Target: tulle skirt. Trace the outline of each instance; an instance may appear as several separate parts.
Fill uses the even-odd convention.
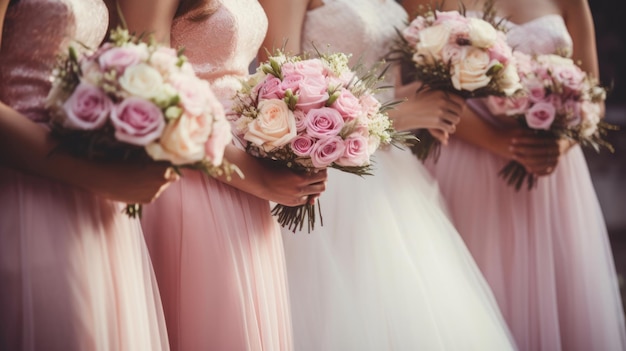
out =
[[[324,224],[311,233],[283,231],[294,326],[294,340],[297,350],[325,351],[364,350],[460,350],[501,351],[514,349],[510,336],[492,294],[462,241],[447,217],[436,185],[423,167],[410,152],[393,148],[376,153],[375,175],[362,178],[338,171],[330,171],[327,190],[320,198]]]
[[[139,221],[128,219],[122,212],[122,204],[110,202],[86,192],[52,181],[0,167],[0,350],[93,351],[108,351],[167,350],[168,346],[163,314],[148,254],[141,232]]]
[[[161,293],[172,349],[185,351],[208,350],[288,350],[292,348],[291,330],[282,239],[278,225],[271,216],[268,202],[240,191],[228,185],[207,177],[198,172],[185,172],[181,180],[169,187],[154,203],[144,207],[142,222]]]
[[[517,192],[498,176],[499,171],[508,161],[461,141],[453,140],[443,151],[436,165],[429,164],[448,203],[453,221],[493,290],[503,313],[521,350],[535,351],[582,350],[625,350],[624,321],[616,274],[604,219],[590,179],[589,172],[580,147],[573,148],[561,160],[555,172],[548,177],[540,177],[537,188],[531,191],[523,189]]]

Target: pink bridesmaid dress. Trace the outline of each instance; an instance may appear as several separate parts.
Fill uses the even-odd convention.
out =
[[[109,201],[88,192],[47,179],[0,166],[0,350],[109,351],[168,350],[165,323],[147,249],[143,239],[139,221],[131,220],[122,214],[123,204]],[[100,44],[109,23],[107,8],[101,0],[21,0],[8,8],[3,29],[0,57],[0,100],[34,121],[44,124],[50,119],[44,108],[44,100],[50,88],[50,76],[58,54],[65,53],[72,38],[93,48]]]
[[[460,140],[453,139],[448,146],[443,148],[439,162],[428,165],[435,176],[448,203],[452,219],[492,288],[493,292],[521,350],[533,351],[626,350],[623,312],[618,289],[617,278],[604,220],[581,149],[576,145],[561,159],[555,172],[551,176],[540,177],[537,188],[531,191],[523,189],[518,192],[498,176],[498,172],[508,161]],[[556,14],[543,16],[522,25],[512,24],[508,35],[508,42],[517,50],[538,54],[571,51],[572,41],[562,17]],[[470,101],[472,107],[487,121],[503,129],[478,101]]]
[[[179,182],[169,187],[155,203],[145,206],[142,223],[161,292],[172,350],[291,350],[291,329],[282,242],[279,227],[271,216],[269,202],[193,171],[185,173]],[[227,107],[234,92],[239,86],[239,79],[247,75],[248,65],[254,58],[263,40],[267,27],[267,19],[257,0],[219,0],[216,12],[206,16],[206,8],[201,8],[176,19],[173,25],[171,39],[172,47],[182,47],[198,75],[211,82],[214,90]]]

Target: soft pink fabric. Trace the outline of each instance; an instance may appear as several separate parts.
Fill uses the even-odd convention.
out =
[[[453,220],[492,288],[507,321],[521,350],[528,351],[624,350],[626,346],[623,317],[616,274],[603,217],[581,149],[576,146],[562,158],[554,174],[540,178],[537,188],[531,191],[521,190],[517,192],[497,175],[507,161],[484,150],[453,138],[448,146],[443,148],[438,163],[428,165],[436,177],[447,200]],[[571,52],[572,41],[560,15],[546,15],[521,25],[512,24],[508,36],[510,44],[517,49],[529,53]],[[472,102],[484,119],[494,124],[493,119],[479,103]]]
[[[145,207],[142,222],[161,291],[172,350],[188,351],[203,350],[290,350],[292,342],[282,242],[278,225],[271,216],[268,202],[194,171],[186,171],[180,181],[168,188],[156,202]],[[256,0],[223,0],[216,13],[205,19],[197,20],[197,13],[191,13],[175,21],[172,34],[172,46],[185,48],[185,52],[197,73],[202,77],[210,81],[218,96],[227,105],[239,83],[238,78],[246,76],[248,66],[256,54],[266,32],[267,18]]]
[[[0,167],[0,350],[100,351],[168,350],[164,319],[147,251],[138,220],[131,220],[121,213],[124,204],[111,202],[84,191],[47,179]],[[58,54],[65,52],[72,38],[88,46],[97,47],[105,33],[108,23],[107,10],[101,0],[23,0],[9,8],[4,25],[2,47],[0,55],[0,100],[36,121],[45,122],[49,119],[44,109],[43,102],[50,87],[49,77]]]

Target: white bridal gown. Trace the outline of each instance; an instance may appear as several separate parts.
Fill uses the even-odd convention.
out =
[[[516,349],[490,290],[463,242],[448,218],[437,186],[420,162],[407,150],[390,148],[375,153],[375,171],[373,176],[360,177],[334,170],[330,172],[327,190],[320,199],[324,220],[323,228],[318,225],[312,233],[283,231],[292,309],[296,350],[327,351],[433,350],[500,351]],[[366,64],[371,64],[383,56],[396,36],[395,27],[401,28],[407,19],[406,12],[393,0],[327,0],[324,5],[307,13],[303,30],[303,49],[312,50],[314,45],[320,50],[340,51],[352,54],[353,63],[360,59]],[[394,92],[388,91],[381,98],[388,101]]]

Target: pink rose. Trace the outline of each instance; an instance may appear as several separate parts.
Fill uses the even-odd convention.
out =
[[[527,123],[530,128],[537,129],[549,130],[555,118],[555,109],[553,105],[545,102],[539,102],[531,106],[529,110],[526,112],[525,117]]]
[[[272,75],[268,75],[265,79],[259,86],[259,98],[264,100],[279,99],[284,99],[284,92],[281,88],[281,80]]]
[[[337,110],[341,114],[345,121],[350,121],[360,116],[363,112],[359,99],[354,96],[349,90],[343,89],[335,102],[330,106]]]
[[[128,67],[139,63],[147,58],[147,52],[143,52],[138,46],[125,46],[123,47],[114,47],[102,53],[99,58],[99,63],[102,69],[105,71],[112,69],[122,72]]]
[[[336,162],[338,165],[350,167],[358,167],[368,165],[370,160],[368,139],[359,133],[353,133],[344,140],[345,145],[345,149],[344,153]]]
[[[306,120],[307,133],[311,136],[321,139],[328,138],[328,137],[338,135],[344,125],[344,121],[340,113],[336,109],[325,107],[317,109],[313,109],[308,112]]]
[[[292,140],[291,144],[291,148],[296,155],[302,157],[306,157],[310,156],[313,147],[316,141],[311,137],[307,135],[301,135]]]
[[[296,74],[300,75],[304,77],[310,77],[323,76],[324,66],[320,59],[309,59],[305,60],[296,62],[288,62],[284,63],[281,67],[281,72],[283,77],[289,75]]]
[[[345,145],[342,139],[338,136],[334,136],[329,138],[319,140],[313,147],[311,151],[311,160],[314,167],[318,168],[322,168],[327,167],[337,160],[344,154],[345,150]]]
[[[63,104],[63,108],[66,114],[67,118],[65,125],[72,128],[86,130],[93,130],[101,127],[106,123],[108,115],[110,114],[113,104],[107,95],[100,89],[86,82],[81,82],[76,88],[67,101]]]
[[[576,65],[573,64],[569,66],[557,66],[553,67],[552,73],[556,80],[560,82],[563,86],[569,90],[574,92],[578,92],[582,89],[585,76],[584,72]]]
[[[203,113],[207,107],[207,99],[216,99],[212,91],[208,82],[198,78],[194,75],[180,74],[175,74],[170,77],[170,83],[178,93],[182,107],[191,115],[198,115]]]
[[[299,133],[305,130],[306,130],[306,113],[300,110],[294,110],[293,113],[295,120],[297,132]]]
[[[280,84],[280,92],[284,98],[285,91],[290,90],[295,95],[299,91],[300,85],[304,78],[301,74],[290,74],[288,75],[284,75],[282,82]]]
[[[527,79],[523,83],[528,94],[530,101],[535,103],[538,102],[545,102],[547,97],[545,88],[542,82],[535,79]]]
[[[135,97],[131,97],[124,100],[114,108],[111,114],[111,120],[116,130],[115,136],[119,140],[131,144],[144,146],[159,138],[165,126],[165,120],[162,111],[154,104],[144,99]]]
[[[329,98],[326,81],[323,76],[309,77],[305,77],[300,83],[300,88],[298,92],[298,101],[296,105],[297,107],[307,113],[309,110],[319,108],[325,105]]]
[[[221,120],[216,120],[213,124],[210,136],[205,144],[205,152],[206,156],[215,167],[221,165],[223,161],[224,151],[226,147],[232,140],[231,128],[230,124],[227,120],[223,119]]]
[[[365,94],[360,97],[360,103],[368,116],[373,116],[378,113],[381,107],[381,104],[378,99],[371,94]]]
[[[415,47],[419,39],[419,32],[424,29],[426,25],[424,17],[418,16],[404,29],[402,30],[402,34],[404,38],[408,43],[411,47]]]

